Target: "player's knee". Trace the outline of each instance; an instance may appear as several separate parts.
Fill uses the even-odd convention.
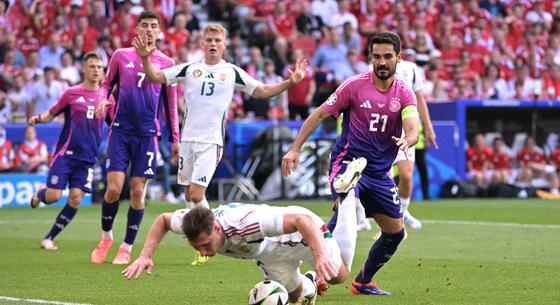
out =
[[[58,201],[59,201],[62,196],[62,191],[57,189],[47,189],[46,198],[49,204],[50,203]]]
[[[138,199],[140,199],[144,197],[145,191],[144,187],[140,186],[133,186],[135,187],[131,188],[130,193],[131,198]]]
[[[81,202],[82,196],[74,195],[73,196],[71,195],[68,199],[68,203],[71,207],[76,208],[78,208],[79,207]]]
[[[109,184],[107,187],[106,191],[105,198],[108,202],[113,202],[119,199],[121,192],[121,188],[120,188],[117,186]]]
[[[327,282],[330,284],[339,284],[345,282],[349,275],[349,272],[347,268],[343,264],[339,270],[337,276],[335,277],[331,277],[331,279]]]

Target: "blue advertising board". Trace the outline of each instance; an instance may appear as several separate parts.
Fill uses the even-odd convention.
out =
[[[32,174],[0,174],[0,208],[5,207],[29,207],[30,200],[33,195],[46,180],[46,175]],[[60,200],[48,206],[64,206],[67,202],[69,190],[64,190]],[[90,205],[92,202],[92,198],[91,194],[87,194],[81,201],[81,205]]]

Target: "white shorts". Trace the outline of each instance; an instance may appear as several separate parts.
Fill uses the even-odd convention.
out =
[[[278,243],[268,245],[271,251],[266,251],[260,257],[255,259],[257,265],[263,273],[265,278],[279,282],[290,292],[294,291],[301,284],[300,271],[300,266],[303,261],[313,267],[315,266],[311,248],[302,244],[294,246],[289,244],[282,244]],[[339,271],[342,264],[342,260],[339,247],[336,241],[329,232],[329,237],[324,238],[327,254],[330,258],[335,268]]]
[[[187,186],[193,183],[206,187],[207,187],[211,180],[218,164],[222,156],[223,148],[216,144],[193,142],[181,142],[179,152],[178,175],[178,183]]]
[[[397,164],[399,162],[407,159],[405,156],[405,152],[400,149],[399,148],[397,156],[393,163],[393,165]],[[408,160],[414,163],[415,161],[415,147],[409,147],[408,150],[407,157],[408,155]]]

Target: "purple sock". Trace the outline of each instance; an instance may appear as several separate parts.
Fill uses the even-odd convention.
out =
[[[49,239],[53,240],[66,226],[70,223],[77,212],[78,209],[72,207],[69,205],[67,203],[58,215],[50,231],[45,237],[45,239]]]
[[[42,202],[46,204],[50,204],[46,201],[46,193],[47,189],[45,188],[40,190],[39,190],[37,194],[38,194],[38,198],[40,199],[40,202]]]
[[[334,211],[333,215],[330,220],[328,224],[327,223],[327,227],[331,233],[332,232],[333,232],[336,226],[337,222],[338,213],[338,209],[336,208]]]
[[[110,204],[104,200],[103,199],[102,206],[102,220],[101,218],[102,227],[103,231],[108,231],[112,230],[112,227],[117,213],[119,208],[119,203],[118,199],[116,202]]]
[[[127,227],[124,242],[130,245],[134,243],[137,234],[140,227],[141,222],[143,218],[144,213],[144,209],[140,209],[136,210],[131,207],[129,207],[128,214]]]
[[[373,245],[370,250],[367,260],[355,279],[356,282],[365,283],[369,283],[378,270],[390,259],[397,249],[398,246],[404,237],[405,234],[403,229],[397,233],[391,234],[382,232],[380,237]]]

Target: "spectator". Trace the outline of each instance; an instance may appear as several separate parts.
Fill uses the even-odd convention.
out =
[[[480,3],[480,7],[487,10],[492,17],[494,18],[499,17],[503,17],[505,13],[505,10],[503,6],[501,1],[497,0],[482,0]]]
[[[340,35],[336,27],[330,27],[328,33],[328,43],[324,44],[320,46],[309,63],[314,66],[317,71],[321,71],[323,80],[321,82],[327,81],[328,82],[332,81],[332,73],[336,72],[341,66],[345,66],[347,64],[346,59],[347,49],[345,45],[340,42]]]
[[[475,137],[473,145],[471,145],[467,151],[467,178],[473,181],[477,186],[482,187],[486,186],[489,181],[490,176],[489,176],[491,165],[490,161],[493,153],[491,149],[485,145],[484,135],[478,133]]]
[[[347,53],[345,65],[342,65],[334,72],[335,82],[338,86],[340,84],[349,78],[354,76],[368,71],[370,67],[364,61],[360,60],[359,56],[360,56],[358,49],[349,49]]]
[[[114,51],[111,44],[111,39],[107,36],[103,35],[99,37],[95,52],[101,57],[104,68],[105,67],[109,66],[108,65],[109,60],[112,55]]]
[[[479,95],[480,98],[499,99],[506,99],[510,97],[509,95],[507,82],[501,77],[499,66],[495,64],[489,64],[486,68],[486,76],[487,77],[483,78],[481,87]]]
[[[38,140],[36,136],[36,131],[35,127],[30,125],[25,128],[25,139],[23,143],[19,145],[18,152],[18,157],[20,164],[19,169],[24,172],[35,172],[46,173],[48,170],[47,162],[48,160],[48,152],[46,144],[42,141]]]
[[[6,124],[11,122],[12,116],[12,107],[10,102],[7,97],[5,92],[4,91],[0,89],[0,124]]]
[[[14,149],[13,150],[13,145],[11,141],[7,139],[6,131],[0,124],[0,172],[7,172],[11,171],[17,167],[18,161],[16,153]]]
[[[532,78],[529,74],[529,67],[525,64],[518,64],[516,70],[516,77],[509,82],[509,86],[511,91],[517,93],[515,89],[515,85],[519,83],[516,82],[523,83],[523,89],[520,96],[515,97],[522,99],[535,99],[536,97],[541,95],[542,88],[538,81]]]
[[[176,11],[181,11],[186,15],[187,19],[186,29],[192,34],[198,33],[200,30],[200,21],[198,17],[194,14],[192,10],[193,2],[192,0],[180,0],[176,9]]]
[[[560,98],[560,66],[555,64],[550,66],[548,72],[544,75],[543,80],[543,85],[542,94],[543,92],[542,99],[559,100]]]
[[[366,0],[358,16],[358,28],[359,34],[366,39],[377,31],[376,24],[378,20],[376,12],[376,0]],[[415,2],[420,2],[419,0]]]
[[[187,61],[199,61],[203,59],[204,57],[204,53],[200,46],[200,36],[196,35],[194,35],[189,37],[186,44],[186,57]]]
[[[305,120],[309,115],[309,108],[313,99],[316,89],[313,69],[307,65],[305,78],[299,83],[295,85],[288,90],[288,104],[289,120]],[[302,49],[294,49],[291,58],[293,63],[285,67],[283,74],[284,78],[288,77],[289,71],[294,69],[294,64],[297,58],[303,57],[304,53]]]
[[[23,54],[26,59],[32,52],[34,52],[39,51],[40,47],[40,43],[39,42],[34,36],[33,29],[30,25],[26,25],[23,29],[23,36],[17,43],[17,49],[21,51]]]
[[[185,45],[190,36],[190,32],[187,29],[187,15],[181,11],[177,11],[173,19],[173,26],[168,29],[166,35],[166,42],[169,43],[170,47],[174,49]]]
[[[264,102],[268,104],[267,116],[269,120],[284,120],[284,118],[288,116],[288,106],[287,93],[288,92],[284,91],[280,94],[269,98]],[[265,84],[273,84],[277,83],[282,82],[284,78],[280,76],[275,73],[275,67],[274,62],[270,59],[265,59],[264,64],[265,62],[264,71],[265,73],[262,82]]]
[[[110,21],[104,14],[103,9],[104,1],[100,0],[91,0],[90,3],[90,14],[87,16],[88,20],[88,24],[96,31],[104,35],[109,35]]]
[[[525,140],[524,147],[517,155],[517,160],[520,167],[520,171],[516,182],[521,186],[525,187],[533,185],[533,179],[543,178],[547,181],[550,188],[550,193],[555,195],[559,193],[558,189],[559,183],[554,166],[546,164],[545,158],[544,154],[540,148],[536,146],[535,142],[532,136],[528,136]]]
[[[511,163],[512,159],[511,155],[507,150],[504,142],[502,138],[496,137],[493,141],[492,145],[493,147],[493,153],[491,158],[492,168],[492,183],[511,183],[510,179],[512,174],[512,170]]]
[[[71,53],[66,50],[61,56],[61,66],[59,75],[61,79],[66,81],[70,86],[72,86],[80,82],[81,78],[80,72],[76,66],[74,59]]]
[[[280,36],[287,39],[292,39],[296,37],[297,32],[296,27],[295,16],[290,13],[287,8],[287,3],[284,1],[278,1],[275,5],[274,13],[268,16],[268,26],[276,37]]]
[[[63,92],[64,86],[59,81],[55,80],[55,69],[47,67],[44,71],[44,80],[40,80],[35,82],[31,88],[31,92],[30,93],[32,97],[31,109],[30,114],[37,115],[46,111],[59,99]]]
[[[312,0],[311,5],[311,11],[314,16],[319,17],[321,21],[325,26],[329,27],[333,26],[333,21],[331,17],[339,13],[338,3],[334,0]]]
[[[551,13],[545,10],[543,1],[539,0],[534,2],[534,9],[530,11],[526,14],[525,20],[529,23],[543,24],[549,31],[552,27],[553,17]]]
[[[311,5],[308,1],[297,1],[295,4],[295,9],[297,13],[296,21],[296,27],[298,32],[304,36],[311,36],[315,38],[321,38],[321,29],[324,25],[320,17],[316,16],[312,14]]]
[[[349,22],[352,28],[356,31],[358,30],[358,22],[356,16],[350,12],[350,0],[338,0],[338,12],[328,17],[330,22],[331,22],[330,26],[335,27],[341,34],[343,31],[343,27],[345,23]]]
[[[24,88],[24,80],[22,74],[15,76],[13,80],[12,87],[8,94],[8,99],[10,100],[12,107],[12,115],[14,123],[26,123],[28,118],[30,117],[29,112],[30,114],[31,101],[32,99],[30,94]]]
[[[43,47],[39,51],[39,68],[43,69],[47,67],[56,68],[60,68],[60,58],[64,50],[60,45],[60,38],[58,34],[52,34],[49,38],[49,42]]]
[[[352,26],[350,22],[346,22],[343,26],[342,38],[342,42],[346,47],[349,51],[351,49],[360,50],[361,48],[361,39],[359,35],[356,31]]]
[[[32,71],[33,78],[36,79],[40,78],[44,75],[44,71],[39,66],[39,55],[38,51],[33,51],[25,58],[27,59],[24,67]]]

